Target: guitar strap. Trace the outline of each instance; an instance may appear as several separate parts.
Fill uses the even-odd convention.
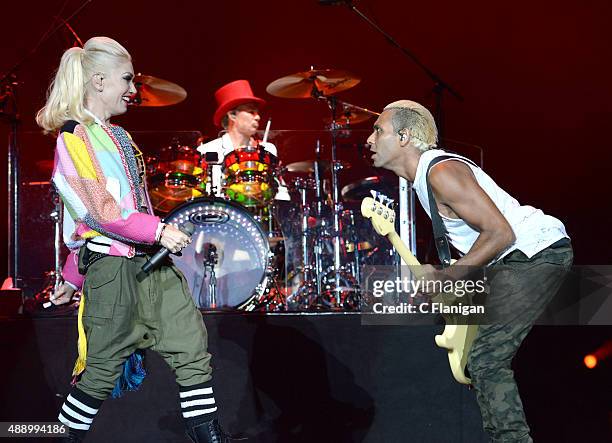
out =
[[[458,158],[450,155],[442,155],[435,158],[429,163],[426,173],[426,181],[429,203],[431,217],[433,229],[433,233],[438,256],[443,268],[450,266],[451,262],[451,255],[447,231],[437,209],[437,205],[432,191],[429,179],[429,173],[432,167],[443,160]],[[475,164],[468,159],[460,158],[467,161],[476,166]]]

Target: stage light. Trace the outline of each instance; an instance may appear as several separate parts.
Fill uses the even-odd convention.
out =
[[[598,361],[597,357],[591,354],[589,354],[584,357],[584,363],[587,368],[592,369],[596,367],[598,362]]]
[[[583,362],[587,368],[592,369],[596,367],[599,363],[603,362],[612,356],[612,340],[609,340],[606,342],[590,354],[588,354],[584,357]]]

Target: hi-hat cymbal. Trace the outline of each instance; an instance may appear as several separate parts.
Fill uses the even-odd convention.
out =
[[[376,116],[381,115],[378,113],[364,108],[352,107],[346,107],[340,112],[338,112],[338,116],[336,118],[336,123],[340,125],[353,125],[364,122]],[[328,124],[331,124],[332,120],[328,118],[324,121]]]
[[[397,184],[383,177],[377,176],[371,176],[354,182],[347,185],[342,188],[341,193],[342,197],[345,201],[360,202],[366,197],[371,197],[370,191],[375,190],[383,193],[389,195],[397,189]]]
[[[284,98],[312,98],[314,89],[326,96],[334,94],[351,88],[359,83],[361,79],[353,74],[347,71],[332,69],[312,69],[308,71],[295,73],[278,79],[272,82],[266,87],[266,91],[271,95]]]
[[[313,173],[315,160],[306,160],[303,161],[291,163],[284,167],[285,172],[304,173]],[[322,173],[328,171],[330,167],[331,162],[327,160],[319,160],[319,171]],[[346,169],[350,168],[350,163],[346,161],[336,161],[342,169]]]
[[[132,100],[130,104],[142,107],[158,107],[176,104],[182,102],[187,96],[186,90],[177,84],[162,79],[147,75],[137,74],[134,79],[137,90],[137,94]]]
[[[360,111],[354,110],[341,113],[336,119],[336,123],[343,125],[354,125],[368,120],[373,117],[373,115]],[[325,120],[327,124],[331,124],[332,120],[329,117]]]

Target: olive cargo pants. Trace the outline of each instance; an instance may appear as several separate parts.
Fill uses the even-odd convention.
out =
[[[137,276],[147,258],[138,256],[133,258],[107,256],[93,263],[88,270],[84,286],[85,302],[83,322],[87,338],[87,355],[86,368],[76,387],[96,399],[106,399],[112,391],[126,359],[137,349],[151,349],[159,353],[174,371],[179,386],[191,386],[211,380],[210,355],[207,351],[207,333],[200,313],[192,300],[188,286],[181,272],[174,265],[163,265],[138,282]]]

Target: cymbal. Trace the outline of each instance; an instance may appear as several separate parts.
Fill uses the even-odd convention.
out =
[[[338,115],[336,119],[336,123],[340,125],[353,125],[364,122],[380,114],[369,110],[360,108],[346,107],[343,111],[338,113]],[[332,120],[331,118],[328,118],[324,121],[328,124],[331,124]]]
[[[371,197],[370,191],[375,190],[383,193],[389,195],[397,188],[397,184],[384,177],[376,176],[373,176],[358,180],[343,187],[341,193],[342,198],[347,201],[360,202],[366,197]]]
[[[266,87],[266,91],[271,95],[284,98],[312,98],[313,88],[319,91],[326,96],[334,94],[348,89],[353,87],[359,83],[361,79],[355,75],[347,71],[332,69],[310,69],[312,70],[292,74],[278,79],[272,82]]]
[[[132,100],[130,104],[135,106],[144,107],[158,107],[176,104],[181,102],[187,97],[187,92],[179,85],[166,80],[147,75],[137,74],[134,79],[137,91],[136,95]]]
[[[304,160],[306,161],[295,162],[291,163],[284,167],[285,172],[306,173],[314,173],[314,160]],[[320,173],[328,171],[330,167],[331,162],[327,160],[319,160],[319,169]],[[340,165],[341,169],[347,169],[351,166],[349,162],[340,160],[336,162]]]

